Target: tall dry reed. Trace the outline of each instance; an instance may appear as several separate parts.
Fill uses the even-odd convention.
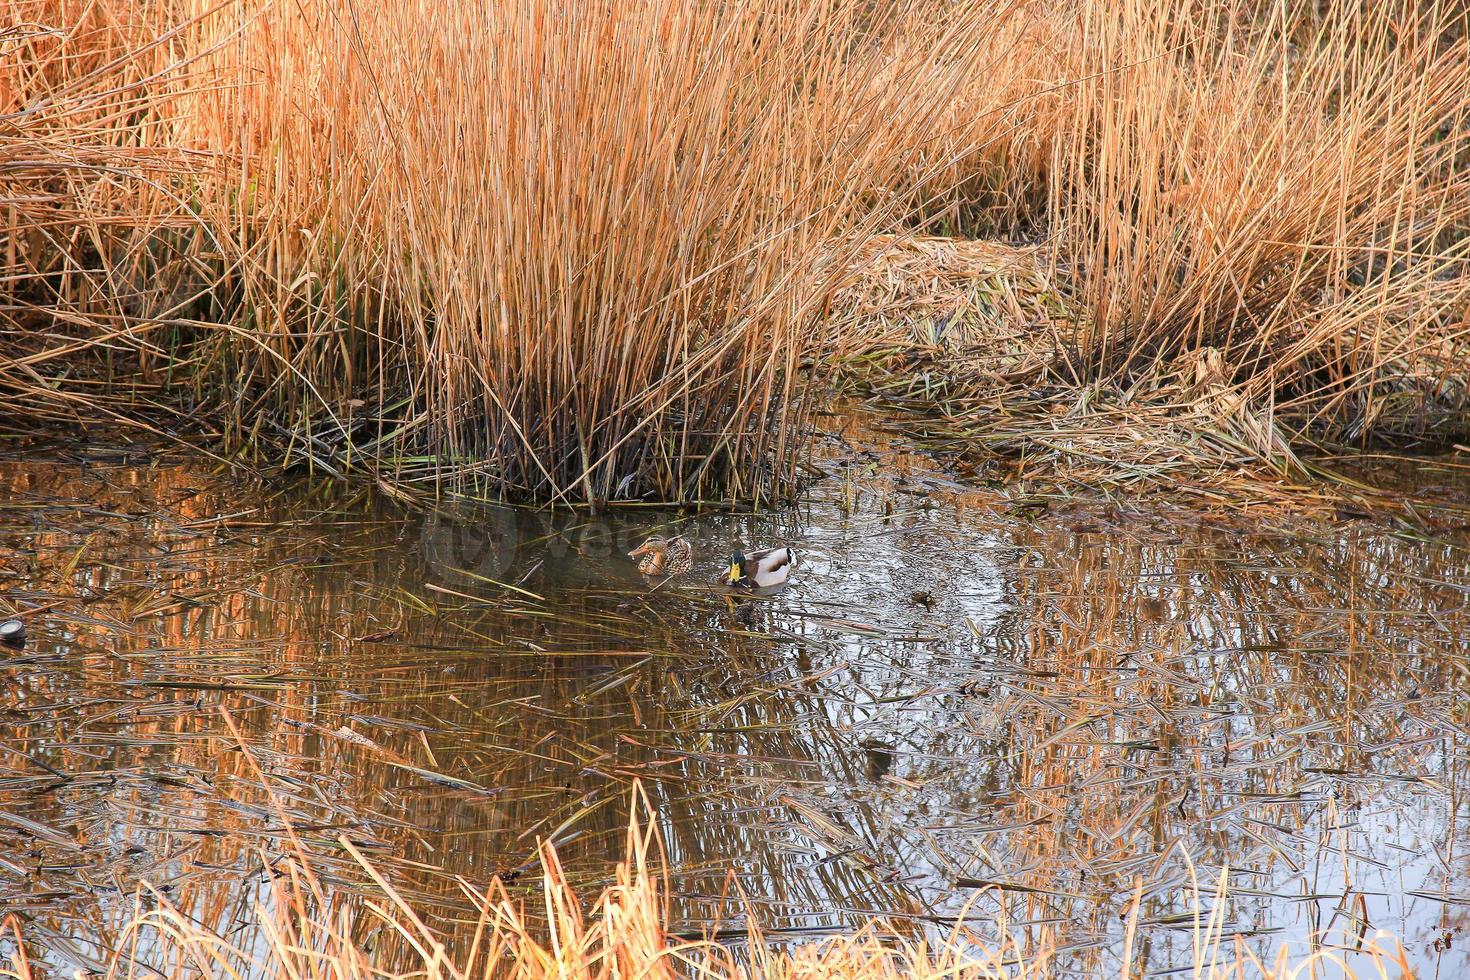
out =
[[[1401,358],[1400,372],[1465,335],[1470,198],[1463,169],[1470,146],[1470,43],[1464,9],[1459,4],[1336,0],[1327,5],[1161,4],[1130,2],[1086,7],[1077,30],[1100,41],[1082,46],[1072,74],[1084,80],[1066,105],[1054,196],[1063,256],[1075,272],[1094,315],[1078,339],[1097,370],[1163,359],[1182,349],[1217,348],[1232,376],[1253,381],[1248,391],[1259,398],[1309,398],[1324,417],[1360,416],[1359,429],[1370,428],[1378,374]]]
[[[1470,37],[1462,5],[1436,0],[1259,3],[1246,0],[982,0],[957,5],[820,0],[534,3],[150,0],[140,3],[16,0],[0,22],[0,389],[26,419],[190,420],[241,453],[268,453],[337,472],[359,460],[399,483],[468,477],[489,491],[554,500],[681,499],[785,492],[793,485],[808,399],[805,371],[845,339],[825,308],[867,240],[906,215],[947,231],[1036,238],[1083,314],[1029,338],[1051,384],[1074,390],[1076,406],[1156,402],[1176,430],[1210,422],[1266,460],[1309,441],[1418,443],[1467,431]],[[1007,401],[1006,385],[978,377],[973,385]]]
[[[1242,0],[1062,0],[1020,7],[996,29],[1013,42],[997,53],[997,69],[966,89],[975,125],[945,134],[954,168],[936,205],[993,234],[1024,224],[1039,230],[1052,254],[1057,281],[1073,290],[1085,314],[1058,330],[1053,376],[1084,391],[1102,384],[1141,398],[1157,388],[1176,401],[1200,381],[1225,393],[1224,404],[1259,424],[1236,427],[1269,456],[1283,439],[1407,442],[1466,429],[1470,316],[1470,24],[1463,4],[1416,0],[1259,3]]]
[[[712,2],[358,3],[353,0],[109,3],[26,0],[14,8],[0,93],[0,122],[24,133],[9,149],[44,158],[3,171],[11,213],[5,289],[34,332],[70,323],[129,351],[130,384],[186,386],[225,436],[243,444],[275,435],[329,470],[357,450],[402,476],[426,460],[507,493],[596,500],[650,494],[667,499],[780,492],[791,484],[804,409],[799,372],[825,299],[847,271],[844,256],[899,209],[886,186],[912,159],[972,66],[980,4],[947,14],[915,1],[876,7],[857,0],[762,0],[754,6]]]

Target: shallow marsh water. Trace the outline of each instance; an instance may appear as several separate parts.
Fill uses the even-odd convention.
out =
[[[913,924],[1002,920],[1027,943],[1062,947],[1063,962],[1083,975],[1116,964],[1128,908],[1141,901],[1136,957],[1160,973],[1192,963],[1194,912],[1223,902],[1227,931],[1260,950],[1392,930],[1424,977],[1470,974],[1466,705],[1470,584],[1463,470],[1426,464],[1411,475],[1417,506],[1319,521],[1268,514],[1224,519],[1174,506],[1046,503],[967,487],[935,460],[858,421],[828,440],[820,461],[828,473],[802,506],[758,515],[546,512],[460,507],[424,515],[360,489],[242,484],[198,457],[57,445],[0,458],[0,595],[12,610],[29,608],[30,643],[0,660],[0,902],[59,966],[95,968],[134,909],[140,881],[223,932],[261,895],[290,820],[330,884],[348,893],[363,877],[334,841],[344,834],[450,935],[472,915],[454,877],[529,885],[538,839],[554,840],[576,884],[596,887],[622,853],[633,782],[640,779],[660,822],[681,930],[740,930],[748,898],[765,928],[797,935],[851,927],[873,913]],[[711,581],[731,543],[794,542],[802,558],[793,585],[771,596],[733,600]],[[697,541],[698,574],[651,589],[622,554],[653,529],[679,529]]]

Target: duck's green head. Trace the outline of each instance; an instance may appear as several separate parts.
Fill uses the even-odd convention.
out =
[[[737,585],[745,578],[744,567],[746,560],[745,555],[739,551],[734,551],[730,558],[730,565],[728,570],[729,582],[732,585]]]

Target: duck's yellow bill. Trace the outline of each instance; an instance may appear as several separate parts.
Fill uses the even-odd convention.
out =
[[[729,567],[729,580],[731,584],[736,584],[743,578],[743,572],[742,567],[738,564],[732,563]]]

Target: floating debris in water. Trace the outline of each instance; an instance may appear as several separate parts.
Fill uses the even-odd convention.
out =
[[[26,638],[26,630],[25,625],[21,620],[12,619],[0,623],[0,643],[11,646],[19,647],[24,645]]]
[[[866,766],[866,774],[872,781],[878,781],[892,769],[895,759],[895,752],[894,747],[885,743],[878,739],[869,737],[862,742]]]

